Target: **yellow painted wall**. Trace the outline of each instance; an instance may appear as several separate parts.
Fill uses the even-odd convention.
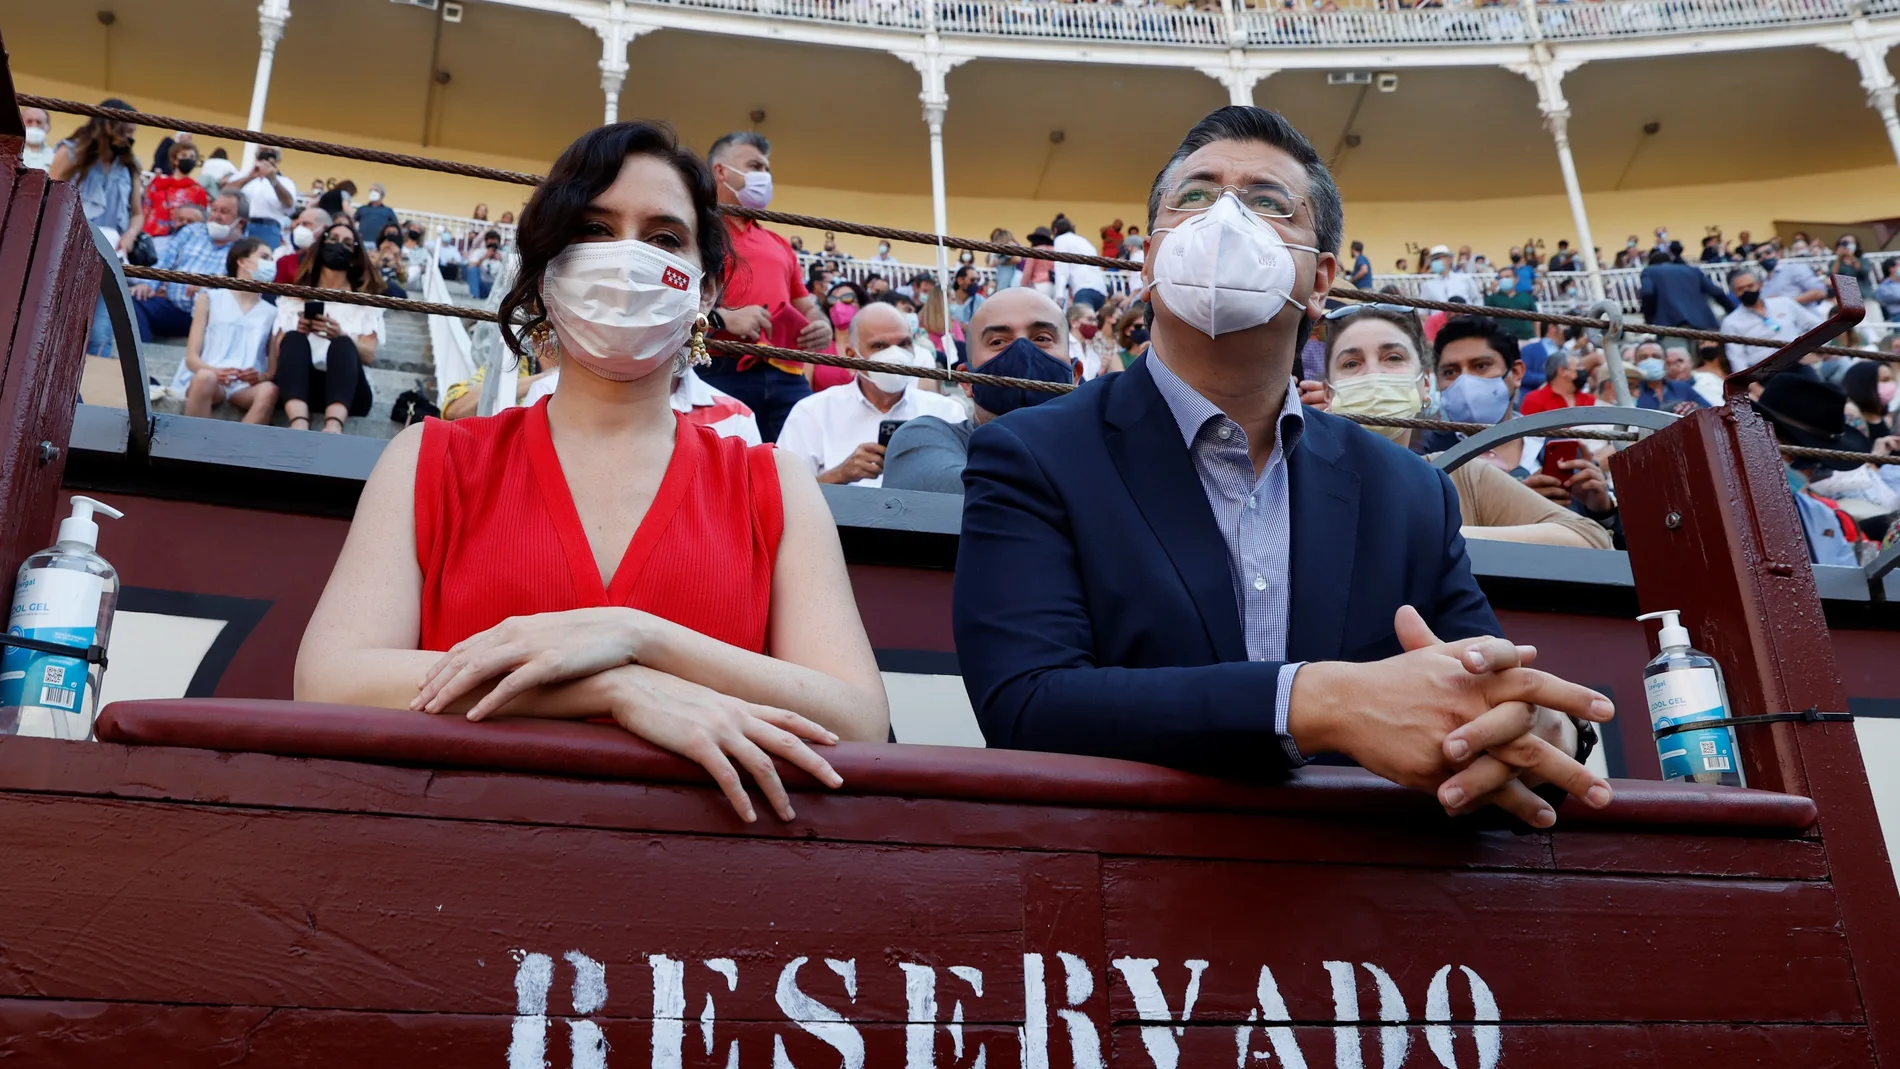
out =
[[[1719,225],[1730,242],[1745,229],[1760,237],[1772,232],[1775,219],[1825,219],[1845,222],[1900,216],[1900,167],[1884,166],[1789,178],[1587,194],[1586,202],[1597,243],[1612,254],[1631,233],[1646,239],[1659,224],[1694,250],[1706,225]],[[1460,201],[1346,203],[1347,238],[1365,241],[1377,271],[1389,271],[1408,243],[1465,245],[1500,260],[1509,246],[1539,235],[1551,250],[1559,238],[1576,239],[1567,201],[1561,195]],[[506,210],[520,211],[528,188],[404,168],[385,167],[288,151],[283,168],[303,189],[316,176],[350,177],[365,190],[371,181],[383,181],[393,207],[465,216],[478,201],[488,203],[493,219]],[[959,197],[952,194],[947,205],[952,234],[986,239],[993,226],[1007,227],[1020,239],[1062,210],[1090,240],[1115,217],[1134,224],[1146,221],[1144,204]],[[904,196],[799,186],[782,174],[775,209],[926,231],[933,229],[928,188]],[[543,171],[552,161],[432,148],[356,135],[342,131],[267,125],[282,133],[531,172]],[[21,72],[15,76],[20,91],[93,102],[109,95],[99,88],[55,81]],[[244,115],[191,109],[137,93],[131,102],[148,111],[241,127]],[[840,234],[838,247],[855,256],[870,256],[876,240]],[[930,262],[927,247],[899,244],[894,254],[908,262]],[[61,138],[78,123],[77,117],[55,115],[54,135]],[[140,133],[140,149],[147,156],[164,133],[153,130]],[[819,232],[786,230],[804,234],[808,248],[819,248]],[[241,145],[225,144],[234,161],[241,155]],[[1474,183],[1474,192],[1490,192],[1482,183]],[[220,142],[204,141],[205,153]]]

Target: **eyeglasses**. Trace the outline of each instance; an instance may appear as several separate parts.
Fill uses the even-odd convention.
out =
[[[1162,204],[1171,211],[1194,212],[1209,210],[1229,191],[1235,193],[1243,207],[1264,218],[1290,219],[1304,198],[1274,183],[1257,183],[1245,186],[1226,185],[1204,180],[1187,180],[1168,191]]]
[[[1329,321],[1336,321],[1367,310],[1375,310],[1395,314],[1416,314],[1416,309],[1408,306],[1386,303],[1364,303],[1344,306],[1326,311],[1322,318]]]

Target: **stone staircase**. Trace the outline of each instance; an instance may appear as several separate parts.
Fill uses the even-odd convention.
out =
[[[434,398],[433,361],[427,317],[417,313],[388,311],[384,312],[385,329],[374,364],[365,369],[375,398],[369,416],[348,418],[344,433],[388,439],[404,428],[390,419],[392,404],[399,394],[414,388]],[[186,347],[182,339],[167,339],[142,346],[149,376],[160,386],[169,386],[184,357]],[[184,400],[166,396],[153,400],[154,411],[183,414]],[[451,281],[448,285],[456,305],[480,304],[468,296],[465,284]],[[236,421],[241,414],[229,406],[220,405],[213,408],[213,418]],[[276,426],[289,425],[280,406],[270,421]]]

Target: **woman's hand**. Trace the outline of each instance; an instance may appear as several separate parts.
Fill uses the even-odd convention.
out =
[[[460,642],[444,654],[421,681],[410,709],[439,714],[483,683],[499,678],[494,688],[468,711],[467,718],[479,722],[531,688],[562,683],[637,662],[648,614],[622,608],[592,608],[514,617]]]
[[[636,666],[616,674],[612,717],[630,733],[701,764],[712,776],[742,819],[754,822],[757,815],[734,763],[749,771],[781,820],[792,820],[796,816],[771,756],[779,756],[814,776],[821,784],[836,789],[844,781],[807,743],[836,744],[838,736],[806,718],[786,710],[752,704],[655,670]]]

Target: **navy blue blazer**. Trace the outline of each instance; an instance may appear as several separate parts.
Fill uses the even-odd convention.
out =
[[[1712,300],[1730,312],[1737,306],[1734,299],[1699,269],[1688,264],[1670,263],[1646,266],[1640,274],[1640,305],[1647,323],[1666,326],[1686,326],[1713,331],[1719,328],[1719,322],[1707,303]]]
[[[954,633],[963,679],[989,746],[1117,757],[1205,772],[1256,776],[1288,766],[1273,725],[1279,663],[1248,661],[1224,542],[1175,419],[1142,359],[1126,372],[1094,380],[1067,396],[1009,414],[978,428],[970,444],[954,599]],[[1410,603],[1445,641],[1501,631],[1471,573],[1454,489],[1446,476],[1412,453],[1339,417],[1308,409],[1304,433],[1290,459],[1291,576],[1288,661],[1375,660],[1400,653],[1393,614]]]

